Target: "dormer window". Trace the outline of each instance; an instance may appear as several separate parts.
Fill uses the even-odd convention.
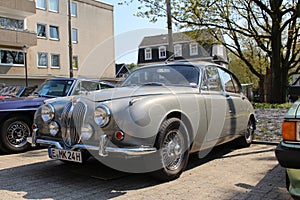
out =
[[[159,59],[163,59],[167,57],[166,48],[165,46],[161,46],[160,48],[159,46]]]
[[[175,45],[174,46],[174,51],[175,57],[182,57],[182,45],[181,44],[177,44]]]
[[[190,56],[193,56],[198,55],[198,44],[196,43],[191,43],[190,46]]]
[[[150,48],[146,48],[145,51],[145,60],[152,60],[152,49]]]

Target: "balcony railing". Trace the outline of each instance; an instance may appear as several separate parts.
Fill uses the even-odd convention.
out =
[[[29,46],[33,46],[37,45],[37,39],[36,34],[35,32],[26,30],[10,29],[0,27],[0,36],[1,34],[0,40],[0,44],[4,46],[17,47],[23,47],[25,44]]]
[[[23,17],[25,18],[36,13],[35,1],[33,0],[0,0],[0,5],[1,15],[4,16],[14,16]]]

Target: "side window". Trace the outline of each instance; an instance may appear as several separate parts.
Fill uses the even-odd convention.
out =
[[[101,89],[113,88],[113,86],[103,83],[100,83]]]
[[[235,89],[234,84],[233,82],[230,74],[221,69],[219,69],[220,75],[222,80],[223,80],[225,91],[228,92],[234,93],[236,92]]]
[[[219,69],[220,75],[222,80],[223,80],[226,93],[227,92],[236,93],[240,93],[241,89],[240,85],[237,79],[231,74],[221,69]]]
[[[206,68],[206,80],[208,88],[211,91],[221,91],[222,89],[220,77],[218,71],[218,69],[216,67],[210,66]]]
[[[241,87],[238,80],[233,76],[232,75],[232,80],[235,88],[235,92],[238,93],[242,92],[241,91]]]

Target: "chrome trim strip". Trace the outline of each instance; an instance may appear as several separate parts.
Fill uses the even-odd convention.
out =
[[[300,144],[298,143],[287,143],[282,141],[281,144],[283,147],[291,148],[300,149]]]
[[[25,109],[27,108],[23,108],[21,109],[14,109],[0,110],[0,112],[5,112],[20,111],[35,111],[39,108],[31,108]]]

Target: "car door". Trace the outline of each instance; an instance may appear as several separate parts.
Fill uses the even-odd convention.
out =
[[[206,66],[204,70],[204,74],[203,81],[201,88],[202,89],[201,93],[205,99],[206,112],[207,122],[207,131],[205,139],[209,146],[213,146],[224,137],[228,135],[229,133],[228,129],[228,125],[230,120],[230,116],[227,102],[224,93],[221,79],[219,73],[217,66]]]
[[[223,85],[223,87],[225,91],[226,101],[229,113],[230,121],[226,124],[226,128],[230,135],[234,135],[239,133],[243,131],[243,126],[246,124],[242,121],[244,121],[246,117],[245,113],[243,113],[244,108],[243,108],[245,97],[242,93],[241,90],[241,86],[239,82],[234,75],[230,72],[224,69],[218,68],[219,72]],[[247,118],[246,121],[247,123]]]

